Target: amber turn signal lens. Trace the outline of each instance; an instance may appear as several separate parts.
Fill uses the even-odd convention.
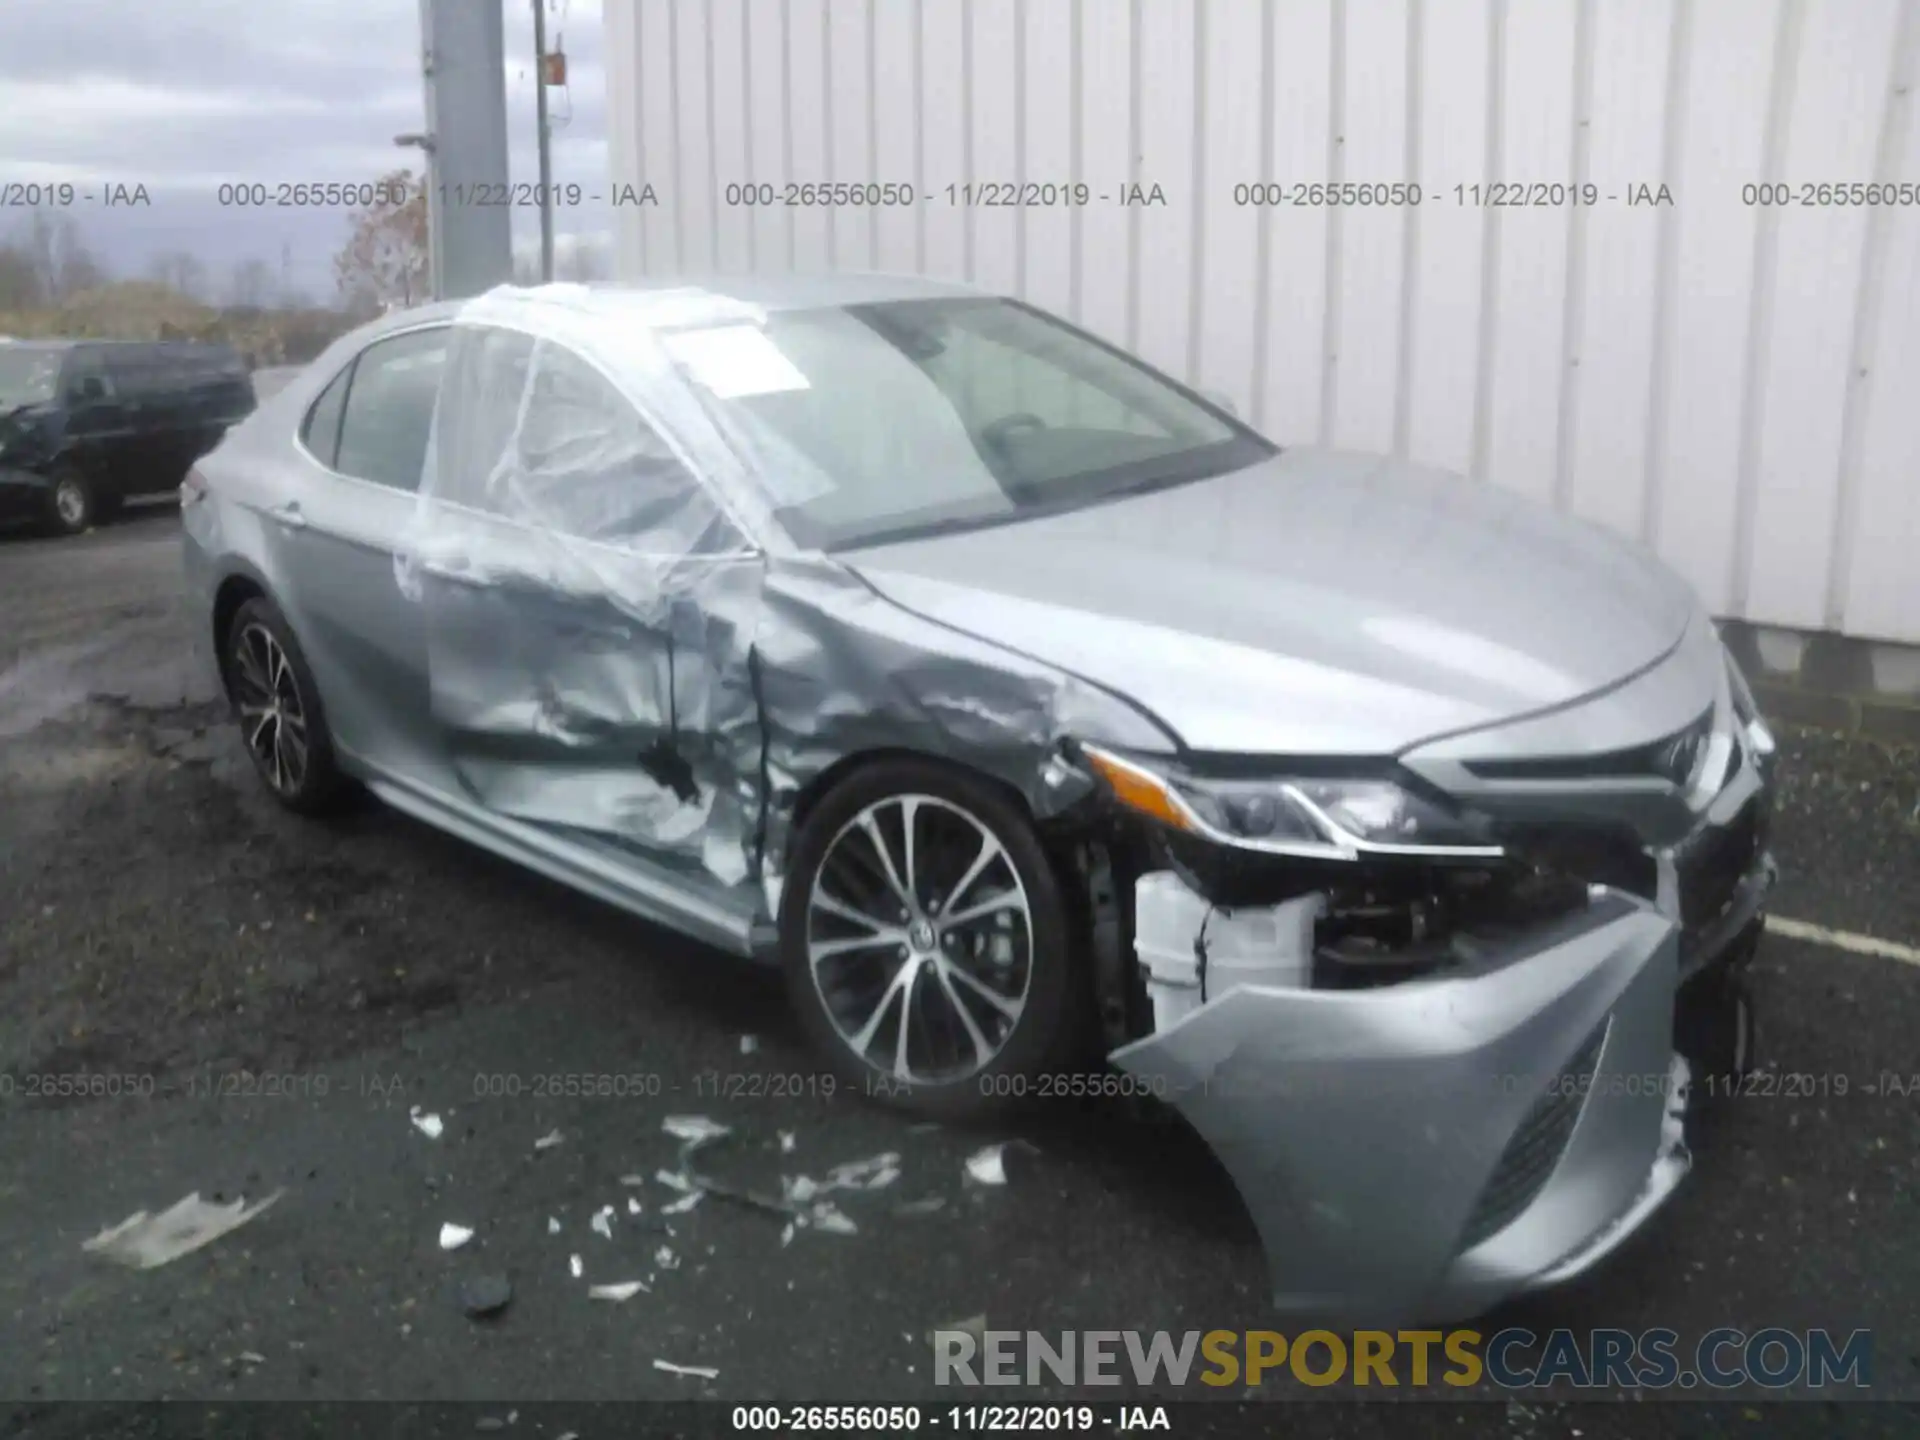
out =
[[[1150,772],[1107,753],[1090,747],[1083,747],[1083,751],[1092,767],[1107,783],[1118,802],[1177,830],[1193,830],[1194,825],[1185,809],[1177,803],[1164,781]]]

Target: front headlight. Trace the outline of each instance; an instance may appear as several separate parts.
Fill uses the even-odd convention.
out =
[[[1119,803],[1168,827],[1243,848],[1322,859],[1353,859],[1368,853],[1493,858],[1505,853],[1483,826],[1392,781],[1378,778],[1332,778],[1295,775],[1250,780],[1205,778],[1164,772],[1097,747],[1081,746],[1084,755]]]

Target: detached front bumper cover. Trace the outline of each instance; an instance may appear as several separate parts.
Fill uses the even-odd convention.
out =
[[[1589,906],[1470,973],[1361,991],[1239,987],[1112,1055],[1119,1067],[1150,1081],[1198,1130],[1232,1176],[1263,1240],[1277,1308],[1332,1323],[1438,1322],[1474,1315],[1517,1293],[1568,1279],[1608,1255],[1666,1199],[1686,1172],[1684,1063],[1674,1053],[1674,1001],[1681,968],[1681,930],[1675,919],[1634,897],[1597,887]],[[1740,899],[1746,922],[1759,912],[1770,860]]]

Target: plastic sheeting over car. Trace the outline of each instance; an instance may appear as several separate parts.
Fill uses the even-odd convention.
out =
[[[1145,727],[1137,714],[1055,669],[908,615],[827,557],[795,547],[776,518],[779,508],[821,495],[833,481],[731,399],[808,386],[807,376],[767,337],[760,308],[704,290],[620,291],[558,285],[493,291],[459,310],[412,527],[396,561],[402,589],[424,608],[432,707],[461,780],[477,802],[517,819],[700,868],[728,886],[761,884],[765,910],[774,911],[787,831],[800,790],[840,759],[877,748],[953,756],[1008,780],[1044,815],[1077,789],[1047,758],[1069,730]],[[1150,730],[1131,739],[1158,748],[1165,738]]]

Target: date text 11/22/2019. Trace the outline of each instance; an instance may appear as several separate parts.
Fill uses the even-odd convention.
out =
[[[942,1409],[924,1409],[916,1405],[801,1405],[741,1405],[732,1407],[732,1429],[739,1433],[832,1433],[865,1432],[895,1434],[927,1431],[957,1433],[1027,1433],[1169,1431],[1172,1427],[1165,1406],[1150,1405],[1099,1406],[1048,1404],[955,1405]]]

